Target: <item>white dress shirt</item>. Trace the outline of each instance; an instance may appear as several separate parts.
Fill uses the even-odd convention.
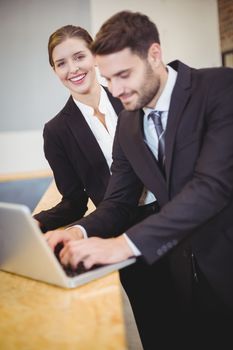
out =
[[[162,112],[161,116],[161,120],[164,131],[166,129],[168,114],[172,92],[177,78],[177,73],[174,69],[167,65],[168,73],[168,78],[164,89],[154,109],[148,108],[143,108],[145,114],[144,115],[143,125],[144,131],[145,141],[151,150],[157,160],[158,158],[158,139],[155,127],[152,119],[147,117],[152,110],[157,110]]]
[[[112,149],[113,143],[117,122],[117,115],[111,103],[110,102],[106,92],[101,85],[101,90],[99,107],[99,111],[105,115],[105,120],[106,128],[99,119],[95,117],[93,108],[78,101],[74,99],[75,104],[76,104],[82,113],[85,119],[96,139],[103,153],[109,167],[110,168],[112,161]]]

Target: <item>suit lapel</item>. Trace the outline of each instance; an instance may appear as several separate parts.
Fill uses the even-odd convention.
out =
[[[189,68],[180,62],[176,61],[169,65],[173,66],[173,68],[177,70],[177,65],[179,65],[177,80],[173,91],[170,106],[168,115],[168,119],[165,136],[165,154],[166,158],[165,165],[168,184],[169,189],[170,176],[171,172],[173,152],[177,129],[181,119],[182,113],[188,101],[190,96],[191,74],[190,68]]]
[[[69,110],[67,114],[65,119],[67,124],[77,143],[83,154],[86,155],[87,162],[89,162],[96,170],[94,176],[100,176],[101,178],[107,174],[109,175],[109,169],[105,158],[100,147],[81,112],[74,102],[71,96],[69,102]]]
[[[141,110],[128,118],[129,122],[128,127],[124,129],[129,131],[129,127],[132,131],[131,156],[130,156],[133,160],[133,165],[136,172],[139,176],[141,180],[147,187],[150,190],[154,193],[161,206],[166,203],[168,199],[167,191],[166,182],[159,168],[157,161],[150,150],[146,144],[144,140],[143,126],[143,122],[144,112]]]
[[[132,129],[132,146],[133,148],[131,157],[134,159],[135,169],[141,179],[154,194],[162,207],[169,199],[169,188],[173,154],[175,139],[178,126],[180,122],[183,111],[188,101],[190,96],[191,76],[191,72],[190,68],[180,62],[176,61],[174,63],[170,64],[176,71],[178,67],[178,72],[177,81],[173,91],[169,110],[168,119],[165,137],[165,155],[166,181],[161,173],[157,161],[147,146],[144,140],[143,127],[143,111],[137,111],[133,116],[129,114],[126,130]],[[128,134],[124,136],[128,139]]]

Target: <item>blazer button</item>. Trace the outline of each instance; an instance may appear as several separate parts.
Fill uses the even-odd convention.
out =
[[[163,253],[162,250],[160,248],[157,250],[157,253],[160,257]]]
[[[167,248],[170,249],[174,246],[173,245],[172,242],[168,242],[167,244]]]
[[[166,245],[163,245],[161,248],[162,252],[164,253],[168,252],[166,251],[168,250]]]

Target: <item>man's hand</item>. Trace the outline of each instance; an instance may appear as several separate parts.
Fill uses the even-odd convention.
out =
[[[50,247],[51,247],[53,251],[54,249],[58,243],[63,243],[64,246],[67,242],[83,239],[83,234],[81,230],[77,227],[71,227],[68,229],[64,230],[60,230],[48,231],[48,232],[44,234],[44,236]]]
[[[119,262],[124,260],[134,255],[133,254],[123,235],[116,238],[104,239],[96,237],[92,237],[87,239],[77,240],[67,240],[64,246],[59,255],[61,260],[62,264],[66,265],[70,264],[74,269],[82,261],[87,269],[91,268],[95,264],[107,264]]]

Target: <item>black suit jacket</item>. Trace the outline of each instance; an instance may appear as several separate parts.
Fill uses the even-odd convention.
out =
[[[143,112],[139,110],[134,112],[124,111],[120,114],[113,150],[112,176],[106,194],[105,198],[96,211],[78,222],[87,230],[89,236],[96,235],[107,237],[117,233],[132,207],[136,205],[140,191],[141,182],[151,191],[155,194],[161,208],[160,212],[149,217],[127,231],[129,237],[139,249],[148,264],[152,264],[169,252],[178,250],[182,244],[186,250],[191,249],[195,254],[200,268],[218,295],[222,297],[228,305],[233,306],[233,123],[233,70],[229,68],[193,69],[175,60],[171,65],[178,73],[177,80],[172,94],[165,139],[166,165],[166,179],[161,175],[157,162],[143,140]]]
[[[70,97],[62,110],[53,119],[46,123],[43,131],[45,156],[48,161],[53,172],[56,184],[59,191],[62,195],[62,200],[58,205],[51,209],[35,215],[35,218],[42,223],[42,230],[44,231],[57,228],[70,223],[81,218],[85,213],[87,209],[87,203],[89,196],[96,206],[100,203],[104,196],[110,176],[110,172],[105,158],[96,139],[81,112],[71,97]],[[122,105],[120,101],[112,96],[106,88],[109,99],[117,114],[123,109]]]

